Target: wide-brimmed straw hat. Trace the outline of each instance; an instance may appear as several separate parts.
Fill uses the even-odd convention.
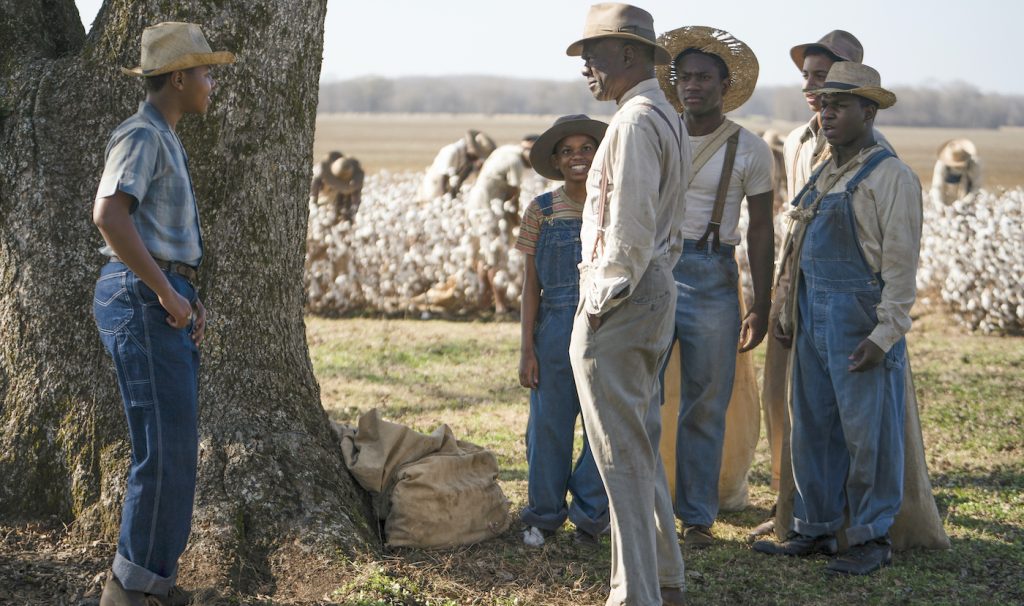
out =
[[[756,57],[748,46],[727,32],[714,27],[698,26],[686,26],[662,34],[658,39],[659,44],[668,50],[672,59],[669,65],[660,65],[656,67],[656,72],[661,88],[678,111],[682,113],[685,108],[677,93],[675,85],[675,63],[681,53],[690,49],[717,56],[723,60],[729,72],[729,86],[723,98],[723,112],[729,112],[739,107],[749,99],[754,90],[759,72],[759,65]]]
[[[140,65],[134,68],[120,68],[123,73],[130,76],[143,76],[148,77],[204,65],[230,64],[235,62],[235,54],[225,51],[212,51],[200,27],[196,24],[177,22],[164,22],[144,29],[141,40],[141,58]]]
[[[595,39],[611,37],[634,41],[653,47],[655,51],[655,65],[667,64],[672,60],[669,52],[657,44],[652,15],[643,9],[628,4],[614,3],[600,3],[590,7],[583,30],[583,37],[570,45],[566,50],[567,56],[581,56],[585,42]]]
[[[856,95],[878,103],[880,109],[886,109],[896,103],[896,95],[881,86],[879,73],[874,69],[864,64],[845,61],[834,63],[829,70],[823,87],[808,91],[814,94],[819,95],[842,93]]]
[[[793,47],[790,52],[791,58],[798,69],[802,70],[806,51],[811,48],[823,49],[843,61],[850,61],[859,63],[863,61],[863,47],[857,38],[850,33],[843,30],[833,30],[816,42],[798,45]]]
[[[600,143],[609,124],[601,121],[592,119],[583,114],[560,116],[552,126],[539,136],[534,143],[530,153],[530,161],[535,171],[542,176],[551,180],[564,180],[564,176],[554,164],[551,157],[556,151],[556,147],[561,140],[568,136],[577,135],[585,135],[594,138],[596,142]]]
[[[944,165],[954,168],[965,168],[977,154],[977,150],[973,142],[967,139],[961,138],[950,140],[944,143],[939,152],[939,157]]]

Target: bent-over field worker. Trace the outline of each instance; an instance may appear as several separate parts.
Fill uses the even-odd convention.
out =
[[[587,182],[587,198],[583,212],[580,302],[574,319],[570,356],[592,449],[609,498],[612,521],[611,536],[612,554],[609,604],[683,604],[684,566],[675,529],[671,500],[658,447],[661,432],[658,375],[668,353],[672,332],[675,287],[671,272],[682,248],[683,195],[690,168],[690,148],[682,122],[658,85],[653,66],[671,61],[670,54],[656,43],[652,16],[644,10],[626,4],[607,3],[591,6],[581,39],[569,46],[566,54],[584,59],[583,75],[596,99],[617,102],[617,110],[598,149]]]
[[[197,401],[199,350],[205,332],[206,312],[196,290],[197,271],[203,258],[203,243],[199,215],[186,154],[174,130],[184,114],[206,114],[215,85],[209,66],[235,62],[231,52],[212,52],[198,24],[164,22],[143,30],[140,66],[124,73],[143,77],[147,93],[137,112],[112,132],[94,206],[94,221],[107,244],[100,251],[109,258],[95,286],[94,312],[101,339],[114,361],[131,437],[131,460],[116,556],[100,602],[101,606],[140,606],[153,603],[185,604],[189,596],[175,586],[178,559],[190,535],[198,450]]]

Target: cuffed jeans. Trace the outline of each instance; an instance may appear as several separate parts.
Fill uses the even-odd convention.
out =
[[[190,337],[192,326],[177,330],[166,323],[167,314],[153,291],[122,263],[111,262],[103,267],[95,288],[94,313],[101,340],[113,359],[127,419],[131,442],[131,460],[122,512],[120,535],[112,571],[126,589],[164,596],[175,584],[178,560],[186,545],[191,527],[198,450],[197,405],[198,350]],[[167,272],[166,276],[177,292],[193,303],[197,297],[194,287],[180,275]]]
[[[718,488],[727,411],[732,393],[740,328],[738,289],[738,271],[733,246],[724,243],[716,253],[709,246],[699,251],[694,240],[685,240],[682,255],[673,270],[676,290],[674,338],[680,342],[680,400],[676,446],[675,515],[686,524],[711,527],[719,510]]]
[[[661,432],[659,374],[670,348],[675,300],[670,261],[656,258],[651,263],[626,300],[602,316],[602,323],[596,331],[591,329],[582,303],[577,309],[569,351],[592,451],[609,497],[611,516],[611,575],[608,605],[661,605],[660,587],[684,587],[685,575],[666,478],[658,447]],[[587,292],[590,278],[585,270],[581,276],[581,292]]]

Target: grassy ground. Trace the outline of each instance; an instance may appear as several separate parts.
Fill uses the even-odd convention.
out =
[[[751,479],[753,506],[745,512],[722,515],[714,529],[721,543],[705,551],[686,554],[690,603],[729,604],[1007,604],[1024,602],[1024,397],[1024,339],[963,335],[938,313],[922,316],[910,336],[924,435],[937,502],[954,547],[949,551],[898,553],[894,566],[868,578],[838,578],[825,575],[823,559],[780,560],[751,552],[744,539],[746,532],[764,518],[773,498],[768,489],[768,461],[764,443],[757,453]],[[463,322],[309,318],[308,325],[311,352],[326,408],[333,420],[354,424],[360,413],[381,406],[386,417],[426,432],[445,422],[461,437],[490,448],[497,454],[501,468],[500,482],[516,513],[526,502],[526,471],[523,435],[527,419],[527,392],[517,386],[518,325],[514,323]],[[565,528],[539,551],[521,546],[514,526],[500,538],[463,549],[429,552],[400,548],[379,561],[363,563],[358,577],[331,597],[352,604],[601,604],[606,596],[609,550],[607,540],[597,549],[575,544]]]

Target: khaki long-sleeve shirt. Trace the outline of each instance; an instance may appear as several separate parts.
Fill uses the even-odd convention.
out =
[[[922,224],[922,189],[920,181],[911,168],[894,156],[883,161],[854,189],[851,199],[858,239],[866,260],[872,271],[881,275],[883,285],[880,302],[876,308],[878,323],[868,338],[884,351],[888,351],[911,327],[910,311],[916,296],[916,274],[919,258]],[[867,159],[882,147],[877,144],[863,150],[843,167],[836,167],[834,160],[829,160],[818,177],[817,185],[822,186],[838,173],[844,173],[828,193],[844,192],[847,184]],[[799,262],[799,251],[793,251],[795,264]]]
[[[818,116],[814,115],[808,123],[800,126],[791,131],[784,142],[783,153],[788,190],[786,202],[790,202],[799,192],[808,181],[816,168],[825,160],[829,158],[831,153],[827,140],[820,130],[818,122]],[[895,152],[892,146],[880,131],[874,128],[874,136],[877,143],[882,145],[891,151]]]
[[[587,314],[600,315],[624,301],[645,272],[652,259],[667,256],[673,264],[682,250],[682,226],[685,190],[691,167],[691,151],[685,127],[659,87],[657,80],[652,78],[640,82],[621,97],[618,108],[597,151],[588,177],[581,235],[583,261],[580,268],[590,272],[589,288],[581,294]],[[603,244],[596,249],[596,257],[592,257],[601,227],[598,223],[602,169],[607,173],[607,200],[604,215]],[[650,106],[658,107],[666,119]]]

